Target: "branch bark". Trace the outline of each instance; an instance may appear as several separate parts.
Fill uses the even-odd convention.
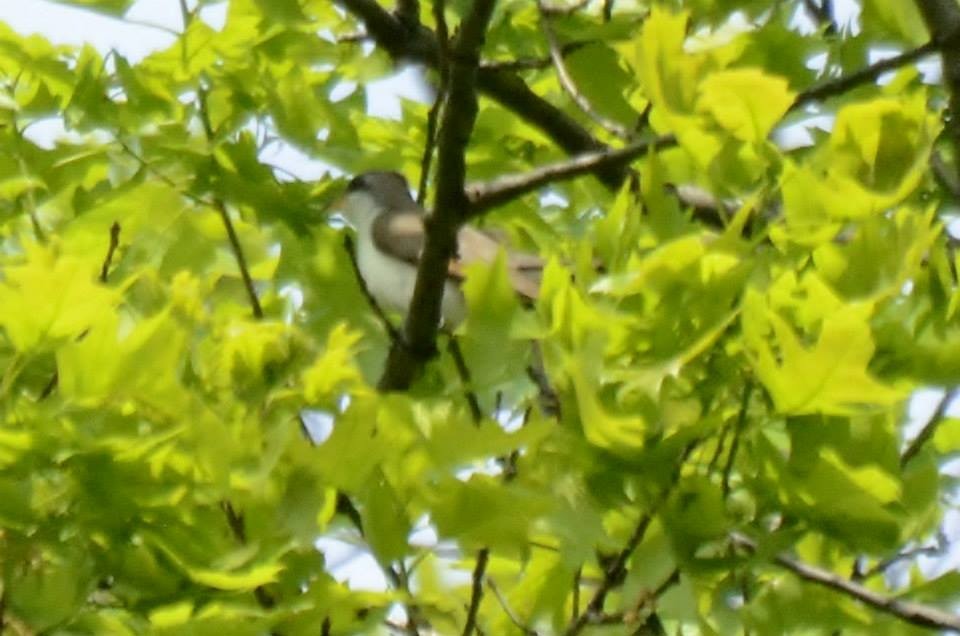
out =
[[[468,202],[464,187],[466,175],[465,154],[478,112],[478,102],[476,93],[479,55],[496,0],[475,0],[470,13],[463,20],[450,48],[450,59],[446,61],[449,75],[446,100],[440,119],[437,143],[437,186],[432,215],[426,220],[425,239],[412,300],[405,326],[405,344],[394,344],[391,348],[380,384],[382,390],[405,390],[422,367],[435,353],[443,293],[449,261],[456,251],[457,231],[465,220]]]
[[[559,82],[562,88],[580,109],[585,114],[608,133],[622,139],[630,139],[633,135],[631,131],[617,122],[599,113],[577,86],[569,72],[565,62],[561,47],[551,23],[551,12],[555,14],[558,9],[550,9],[543,0],[537,0],[541,16],[541,26],[548,44],[551,59],[555,68]],[[575,4],[573,11],[577,10]]]
[[[954,157],[954,171],[960,174],[960,109],[960,7],[955,0],[915,0],[930,33],[932,40],[936,42],[941,53],[944,79],[950,95],[946,131],[953,145]]]
[[[489,550],[485,548],[478,552],[472,578],[472,587],[471,598],[466,621],[462,634],[464,636],[471,636],[476,628],[476,619],[483,593],[483,583],[487,564],[489,557]]]
[[[534,93],[518,75],[508,70],[481,67],[476,75],[476,88],[539,129],[570,155],[606,149],[604,145],[564,112]],[[382,48],[397,60],[408,59],[436,68],[439,64],[439,45],[433,32],[421,26],[414,29],[408,29],[374,0],[335,0],[338,4],[365,23],[366,30]],[[598,169],[597,177],[610,188],[618,188],[625,175],[624,167],[603,165]]]
[[[946,417],[946,409],[960,394],[960,389],[955,389],[950,391],[946,391],[938,402],[934,411],[924,426],[912,440],[902,454],[900,460],[901,468],[905,468],[915,457],[922,449],[926,442],[933,437],[937,428]]]
[[[929,606],[883,595],[834,573],[803,562],[787,554],[779,554],[773,557],[773,563],[812,583],[834,590],[913,625],[940,630],[960,631],[960,616]],[[752,553],[757,553],[757,543],[743,535],[735,533],[731,537],[733,544]]]
[[[589,624],[601,618],[606,597],[616,586],[621,585],[628,561],[645,536],[646,531],[655,516],[668,499],[679,481],[684,464],[700,441],[695,439],[685,448],[678,461],[670,482],[657,496],[648,509],[639,519],[635,528],[624,547],[605,569],[604,576],[587,606],[586,610],[573,619],[564,631],[562,636],[576,636]]]
[[[620,170],[632,160],[645,154],[651,149],[659,149],[676,145],[676,139],[672,136],[665,136],[653,141],[638,141],[617,149],[608,149],[580,154],[571,158],[521,173],[504,175],[488,182],[470,184],[467,188],[467,196],[470,206],[468,216],[473,217],[513,199],[533,191],[549,183],[568,180],[581,175],[611,169]]]
[[[844,93],[858,86],[875,81],[879,76],[885,72],[896,69],[916,61],[937,51],[939,45],[934,39],[930,42],[895,56],[881,60],[864,68],[847,75],[821,83],[798,94],[789,110],[794,110],[812,101],[821,101]]]

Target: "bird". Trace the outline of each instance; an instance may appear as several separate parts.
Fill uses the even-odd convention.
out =
[[[419,262],[425,239],[425,222],[429,213],[412,198],[405,176],[393,171],[370,171],[355,176],[349,182],[345,193],[333,207],[356,231],[356,264],[367,290],[380,306],[406,314],[413,295]],[[476,262],[491,263],[505,247],[498,239],[489,233],[464,225],[458,230],[456,252],[448,267],[441,306],[441,314],[444,326],[454,328],[466,319],[467,307],[460,285],[464,278],[466,268]],[[508,276],[511,286],[523,302],[532,303],[539,294],[539,276],[544,263],[538,256],[506,250]]]

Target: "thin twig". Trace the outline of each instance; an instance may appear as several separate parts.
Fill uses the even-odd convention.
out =
[[[559,396],[553,388],[545,368],[542,350],[538,341],[531,340],[531,352],[533,359],[526,369],[527,376],[536,385],[541,410],[545,415],[561,419],[561,408]]]
[[[940,151],[936,150],[931,153],[930,161],[934,176],[939,183],[950,195],[953,199],[960,200],[960,179],[951,169]]]
[[[836,24],[833,19],[832,0],[821,0],[821,4],[817,5],[813,0],[803,0],[806,10],[817,23],[823,27],[826,35],[831,35],[836,33],[837,29]]]
[[[534,191],[547,184],[571,179],[581,175],[598,172],[611,167],[622,166],[654,149],[660,149],[674,146],[677,142],[675,137],[668,135],[652,141],[637,141],[620,148],[585,153],[568,159],[520,173],[504,175],[488,182],[468,184],[467,193],[470,205],[469,216],[473,217],[487,210],[523,195]]]
[[[510,60],[485,60],[480,62],[480,69],[487,70],[513,71],[545,69],[553,64],[552,58],[549,55],[545,57],[527,57]],[[560,52],[564,57],[596,41],[593,40],[585,40],[583,41],[568,42],[561,46]]]
[[[185,32],[191,23],[193,16],[192,12],[188,8],[186,0],[179,0],[179,8],[180,8],[183,26]]]
[[[110,238],[107,252],[103,263],[100,270],[99,281],[105,284],[108,280],[109,270],[116,250],[119,244],[119,236],[121,231],[121,227],[119,223],[114,221],[110,228]]]
[[[905,560],[911,560],[919,556],[929,556],[933,557],[939,555],[944,548],[940,545],[929,545],[905,550],[889,557],[881,560],[871,567],[861,572],[858,569],[850,579],[860,582],[885,573],[889,568],[898,563]]]
[[[255,290],[254,282],[250,274],[244,253],[226,206],[219,198],[215,203],[215,208],[219,214],[226,230],[229,242],[239,269],[254,317],[262,320],[264,314]]]
[[[448,68],[448,30],[445,14],[445,0],[433,0],[432,8],[436,28],[439,54],[438,65],[440,80],[434,101],[428,113],[426,137],[421,162],[420,177],[417,194],[417,204],[425,205],[431,166],[436,143],[437,127],[440,112],[445,102],[449,77]]]
[[[474,424],[479,426],[483,419],[483,413],[476,395],[472,389],[472,378],[456,336],[451,333],[448,343],[448,350],[453,360],[464,389],[465,398],[468,404]]]
[[[476,562],[472,577],[472,587],[470,604],[468,610],[466,621],[462,632],[462,636],[471,636],[476,628],[476,619],[483,593],[483,584],[487,565],[489,557],[489,549],[483,548],[477,553]]]
[[[576,85],[566,65],[560,44],[554,31],[544,0],[537,0],[541,15],[541,26],[548,44],[551,59],[556,70],[558,79],[562,88],[580,109],[586,115],[610,134],[623,139],[629,139],[633,137],[631,131],[617,122],[599,113]]]
[[[242,247],[225,203],[219,196],[214,195],[213,206],[218,213],[225,228],[230,246],[236,262],[255,318],[262,319],[264,315]],[[201,87],[198,91],[199,112],[201,121],[208,143],[213,144],[215,140],[215,133],[210,120],[205,88]],[[216,172],[220,170],[215,160],[211,158],[211,164]]]
[[[0,584],[3,587],[0,590],[0,634],[4,634],[7,623],[6,616],[6,611],[8,599],[8,584],[5,579]]]
[[[664,505],[678,482],[684,464],[700,441],[695,440],[687,445],[675,467],[669,483],[659,494],[651,504],[648,510],[642,514],[624,547],[605,568],[604,577],[587,606],[586,610],[570,623],[564,632],[564,636],[576,636],[590,623],[603,615],[603,608],[607,595],[622,582],[628,560],[644,538],[647,529],[660,508]]]
[[[242,514],[237,511],[227,499],[220,502],[220,506],[224,513],[229,527],[234,538],[238,544],[242,546],[247,544],[247,537],[244,518]],[[265,609],[269,609],[275,605],[276,601],[263,586],[257,586],[254,590],[254,596],[260,606]]]
[[[773,556],[773,563],[792,572],[806,581],[834,590],[874,608],[881,612],[889,614],[906,622],[918,626],[942,630],[960,631],[960,616],[934,607],[883,595],[834,573],[803,562],[789,555],[783,553]],[[744,535],[735,533],[730,536],[733,544],[752,553],[757,552],[757,543]]]
[[[960,395],[960,389],[954,389],[950,391],[946,391],[938,402],[934,411],[926,423],[920,431],[911,441],[900,457],[900,462],[901,468],[905,468],[915,457],[926,443],[935,433],[937,428],[946,417],[946,410],[951,403]]]
[[[113,141],[127,154],[139,163],[143,169],[151,174],[186,198],[195,203],[206,207],[215,208],[214,202],[194,194],[185,189],[182,184],[179,184],[171,178],[155,167],[145,158],[135,151],[123,141],[116,137]]]
[[[524,624],[514,612],[505,598],[492,578],[487,577],[487,585],[492,592],[506,615],[514,626],[527,636],[539,636],[537,631]]]
[[[737,421],[734,429],[730,448],[724,468],[722,476],[722,490],[724,497],[728,496],[730,491],[730,478],[739,446],[740,438],[742,434],[747,417],[750,402],[750,398],[753,390],[753,383],[752,379],[747,379],[743,389]]]
[[[573,581],[572,600],[572,605],[571,616],[574,621],[579,617],[580,611],[580,589],[582,573],[582,567],[578,567],[574,573]]]
[[[98,278],[100,283],[105,284],[108,282],[109,270],[116,250],[119,244],[119,238],[121,227],[119,223],[114,221],[110,227],[109,242],[108,247]],[[48,381],[37,398],[38,402],[47,399],[57,387],[59,382],[59,370],[55,369]],[[78,337],[78,341],[86,335],[87,331],[85,331]]]
[[[349,234],[345,234],[343,240],[343,246],[349,258],[356,279],[362,294],[384,328],[392,342],[398,342],[402,343],[403,339],[402,333],[393,324],[369,289],[360,271],[353,239]]]
[[[789,109],[794,110],[812,101],[821,101],[844,93],[858,86],[875,81],[883,73],[909,64],[925,56],[936,52],[939,46],[937,41],[933,40],[916,48],[886,59],[881,60],[862,69],[841,77],[827,81],[803,91],[797,95]]]

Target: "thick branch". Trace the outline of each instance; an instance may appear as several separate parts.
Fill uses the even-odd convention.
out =
[[[469,217],[475,216],[489,209],[535,190],[549,183],[567,180],[585,174],[598,172],[612,169],[619,170],[632,160],[645,154],[652,148],[658,149],[676,145],[676,139],[672,136],[664,136],[652,142],[640,141],[629,144],[621,148],[589,152],[552,164],[521,173],[501,176],[489,182],[468,185],[467,194],[470,205]]]
[[[409,27],[416,27],[420,21],[420,8],[418,0],[397,0],[396,5],[395,14],[399,20]]]
[[[932,607],[883,595],[834,573],[806,563],[786,554],[779,554],[772,559],[777,565],[792,572],[804,580],[823,586],[855,599],[880,611],[894,616],[908,623],[928,628],[943,630],[960,631],[960,616]],[[755,553],[758,545],[751,539],[741,534],[735,534],[730,536],[734,545]]]
[[[534,93],[520,77],[511,71],[494,68],[480,68],[476,76],[476,85],[478,89],[542,131],[567,153],[572,155],[603,149],[604,145],[564,112]],[[336,2],[365,23],[366,30],[383,49],[396,59],[410,59],[435,68],[439,65],[439,49],[435,34],[422,26],[412,30],[408,29],[374,0],[336,0]],[[618,187],[626,175],[621,166],[601,166],[597,174],[603,183],[612,188]]]
[[[380,385],[382,390],[403,390],[407,388],[423,364],[434,355],[448,264],[456,250],[457,231],[464,220],[468,203],[464,188],[466,173],[465,153],[478,112],[476,86],[479,55],[496,0],[475,0],[470,13],[461,23],[458,33],[451,44],[446,102],[441,115],[437,143],[437,184],[433,214],[427,219],[424,244],[413,295],[405,326],[406,346],[393,344]]]

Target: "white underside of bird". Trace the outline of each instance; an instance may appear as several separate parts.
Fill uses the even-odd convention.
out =
[[[383,308],[403,313],[407,312],[414,293],[417,271],[415,266],[384,253],[371,240],[357,240],[357,266],[369,292]],[[373,230],[373,222],[380,211],[370,196],[361,192],[350,194],[350,213],[348,220],[354,227],[358,236],[369,236]],[[466,302],[458,285],[452,281],[446,281],[441,308],[441,315],[445,325],[454,327],[462,322],[466,315]]]

